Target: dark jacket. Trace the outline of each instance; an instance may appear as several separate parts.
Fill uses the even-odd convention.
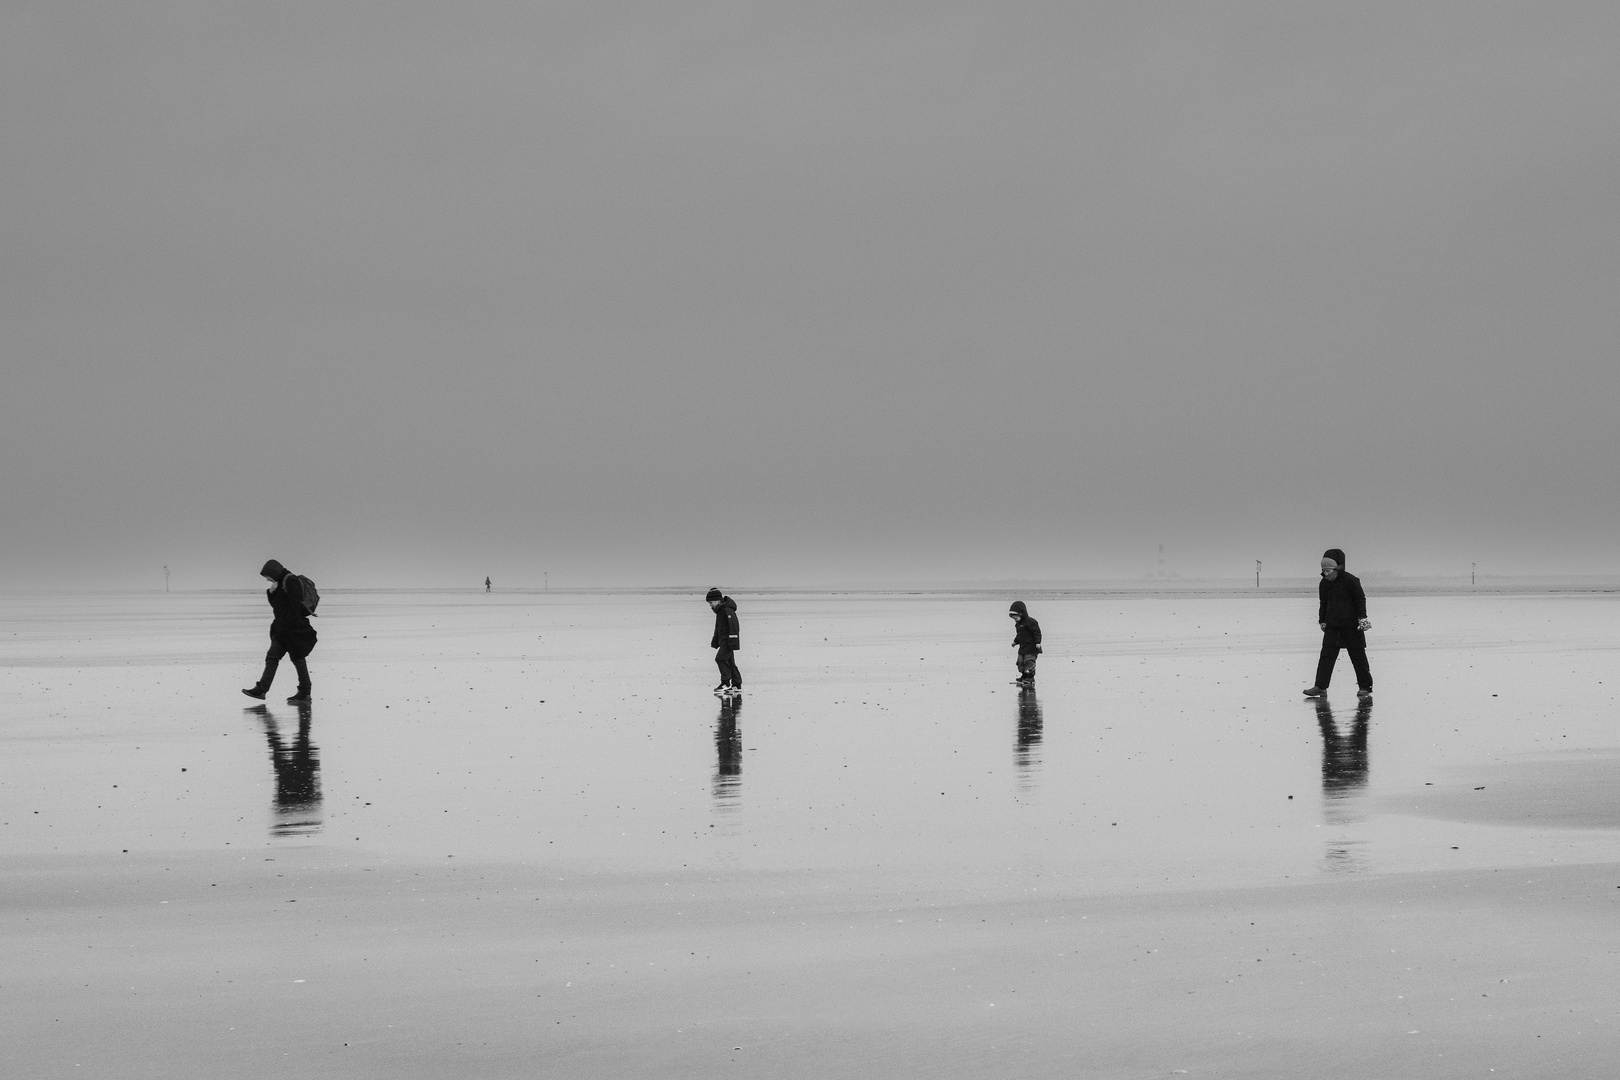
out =
[[[710,647],[715,649],[728,648],[733,651],[740,650],[739,624],[736,612],[736,603],[729,597],[723,595],[715,612],[715,626]]]
[[[1018,646],[1020,654],[1037,654],[1041,652],[1042,633],[1038,622],[1028,615],[1022,601],[1015,601],[1010,610],[1016,611],[1019,617],[1015,621],[1015,638],[1013,644]]]
[[[1333,628],[1355,627],[1361,619],[1366,618],[1366,598],[1359,579],[1341,568],[1333,581],[1323,578],[1319,583],[1319,611],[1318,622]]]
[[[280,638],[292,651],[306,655],[317,641],[317,634],[310,623],[304,605],[303,585],[297,576],[287,571],[277,562],[271,560],[264,569],[276,578],[277,586],[267,592],[267,598],[274,615],[270,631],[272,637]]]

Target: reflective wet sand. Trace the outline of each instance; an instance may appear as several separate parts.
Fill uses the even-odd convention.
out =
[[[1461,1074],[1471,1067],[1543,1068],[1613,1049],[1612,967],[1601,949],[1620,889],[1614,662],[1620,642],[1613,596],[1373,597],[1375,700],[1359,702],[1344,658],[1327,702],[1303,701],[1317,646],[1311,598],[1025,596],[1048,641],[1035,690],[1016,688],[1003,595],[742,595],[744,696],[714,698],[708,611],[697,595],[332,594],[323,603],[312,707],[285,706],[290,669],[261,707],[237,693],[256,676],[268,617],[258,596],[22,597],[7,605],[0,725],[0,848],[6,863],[4,1033],[35,1075],[696,1075],[727,1068],[751,1075],[1160,1075]]]

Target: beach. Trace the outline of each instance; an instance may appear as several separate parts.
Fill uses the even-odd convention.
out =
[[[18,596],[7,606],[0,739],[4,1035],[23,1076],[699,1076],[983,1076],[1605,1075],[1616,1041],[1614,914],[1620,899],[1615,593],[1379,595],[1369,586],[1375,699],[1361,704],[1344,658],[1325,704],[1303,701],[1319,642],[1312,596],[1092,590],[1023,595],[1047,635],[1035,691],[1015,687],[1005,596],[994,592],[739,592],[741,701],[717,699],[701,593],[342,593],[322,600],[313,705],[300,715],[286,669],[263,707],[240,696],[262,658],[268,611],[257,593]]]

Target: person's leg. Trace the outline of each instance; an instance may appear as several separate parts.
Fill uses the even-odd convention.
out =
[[[729,687],[731,683],[731,650],[723,647],[716,650],[715,659],[719,674],[720,681],[719,688]]]
[[[735,662],[734,651],[728,648],[724,651],[729,673],[729,686],[740,690],[742,686],[742,679],[740,671]]]
[[[307,666],[306,655],[296,651],[291,651],[290,655],[298,676],[298,686],[295,698],[309,698],[312,688],[311,681]]]
[[[271,644],[266,656],[264,669],[259,681],[254,688],[261,694],[267,693],[274,679],[280,661],[287,651],[283,643],[272,635]]]
[[[1324,690],[1329,686],[1338,653],[1341,647],[1340,632],[1332,626],[1323,632],[1323,641],[1314,686]]]
[[[1345,631],[1345,647],[1349,654],[1357,679],[1358,687],[1363,690],[1372,690],[1373,682],[1367,657],[1364,632],[1357,630]]]
[[[1029,653],[1020,653],[1017,662],[1017,666],[1019,673],[1020,681],[1033,683],[1035,676],[1037,654]]]

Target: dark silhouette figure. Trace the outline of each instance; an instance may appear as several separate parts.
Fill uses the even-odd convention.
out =
[[[319,752],[311,741],[312,705],[306,701],[298,706],[298,729],[296,739],[289,741],[283,739],[276,718],[262,705],[245,710],[257,717],[264,726],[276,781],[272,835],[314,835],[322,827]]]
[[[1344,569],[1345,557],[1343,550],[1334,548],[1325,551],[1321,561],[1321,579],[1319,583],[1319,625],[1323,632],[1323,642],[1314,684],[1303,691],[1306,696],[1317,697],[1326,693],[1340,649],[1347,650],[1356,674],[1360,697],[1371,697],[1373,682],[1367,658],[1365,632],[1372,628],[1367,616],[1365,593],[1359,579]]]
[[[491,580],[487,575],[484,583],[486,592],[487,593],[491,592],[492,586]]]
[[[1018,692],[1018,715],[1015,751],[1015,768],[1019,777],[1019,787],[1026,790],[1033,787],[1033,773],[1041,764],[1040,750],[1043,732],[1043,720],[1042,711],[1033,685],[1021,685]]]
[[[1028,615],[1027,608],[1023,601],[1014,601],[1010,606],[1009,615],[1015,622],[1015,638],[1012,644],[1018,649],[1016,664],[1018,675],[1016,682],[1030,686],[1034,684],[1037,659],[1042,650],[1041,645],[1042,635],[1039,623]]]
[[[278,561],[270,559],[261,570],[260,575],[273,584],[266,594],[273,613],[270,635],[271,644],[266,656],[265,666],[257,685],[242,691],[247,696],[261,700],[266,697],[283,656],[291,656],[299,679],[297,692],[287,700],[289,705],[309,701],[312,688],[306,658],[317,643],[317,635],[309,621],[309,614],[306,609],[303,584],[297,576],[287,571]]]
[[[735,652],[740,649],[740,631],[735,602],[728,596],[723,595],[718,588],[712,588],[707,592],[706,599],[715,614],[715,623],[710,646],[716,650],[715,659],[720,675],[720,683],[714,689],[719,694],[740,693],[742,688],[742,679],[734,658]]]
[[[742,698],[736,694],[721,697],[715,733],[717,765],[713,781],[713,796],[716,809],[725,811],[734,810],[741,793],[741,775],[743,748],[738,721],[742,708]]]

